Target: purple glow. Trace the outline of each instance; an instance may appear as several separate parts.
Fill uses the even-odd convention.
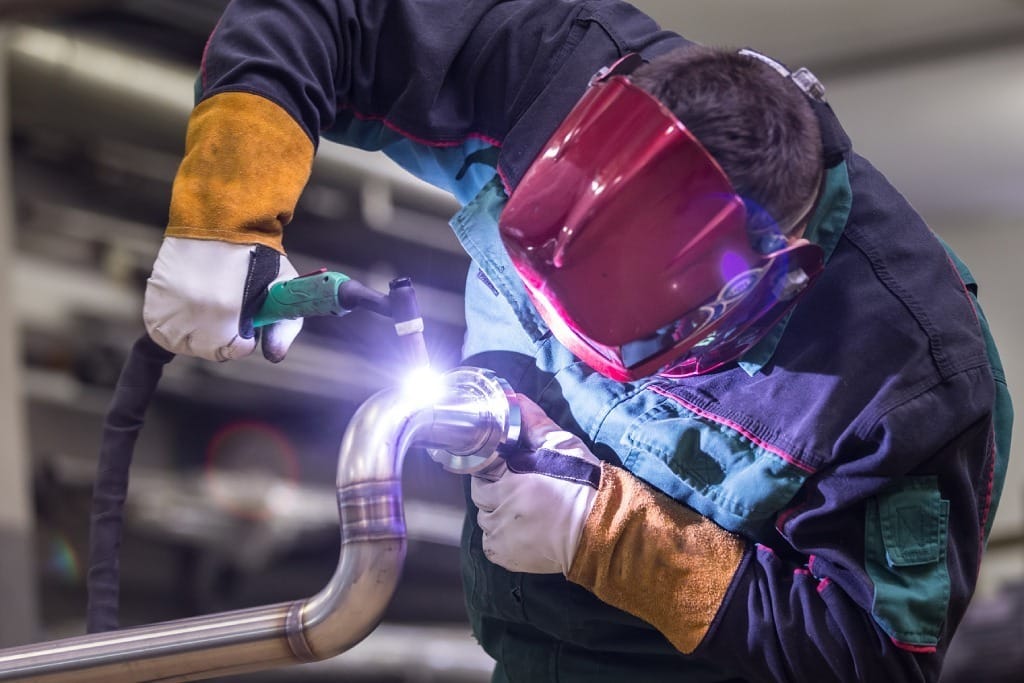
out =
[[[738,253],[731,251],[726,251],[721,258],[719,266],[723,284],[729,282],[734,278],[750,268],[746,261]]]

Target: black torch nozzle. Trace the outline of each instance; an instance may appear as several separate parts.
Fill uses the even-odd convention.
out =
[[[404,358],[409,367],[429,367],[430,362],[423,334],[424,326],[411,278],[406,277],[393,279],[389,284],[389,299],[392,317]]]
[[[338,301],[343,308],[350,310],[365,309],[392,319],[395,327],[404,361],[411,367],[429,367],[430,363],[423,334],[424,326],[411,278],[403,277],[392,280],[389,284],[389,294],[384,294],[357,281],[349,279],[338,287]]]

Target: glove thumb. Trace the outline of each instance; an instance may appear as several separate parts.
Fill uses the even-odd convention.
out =
[[[255,331],[252,326],[252,319],[265,300],[267,291],[274,284],[297,277],[297,272],[286,257],[267,247],[256,245],[251,259],[249,275],[246,286],[246,295],[243,305],[243,312],[240,328],[241,335],[251,337]],[[269,361],[277,363],[284,359],[292,343],[303,327],[303,319],[281,320],[263,327],[259,331],[263,355]]]
[[[522,420],[523,431],[522,440],[527,447],[534,449],[544,447],[548,436],[553,433],[563,431],[555,422],[550,419],[541,407],[523,394],[517,394]]]
[[[557,451],[583,459],[595,464],[599,462],[579,437],[560,427],[545,413],[543,409],[527,397],[518,393],[519,405],[522,417],[523,431],[522,441],[528,447],[535,450],[544,449]]]
[[[264,357],[273,363],[277,363],[284,359],[292,343],[303,327],[303,318],[290,320],[283,320],[265,327],[261,331],[261,346]]]

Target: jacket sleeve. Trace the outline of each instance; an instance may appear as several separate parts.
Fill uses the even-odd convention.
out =
[[[467,199],[498,171],[511,189],[558,122],[580,95],[593,71],[630,50],[650,56],[680,43],[679,37],[659,30],[654,22],[628,4],[614,0],[510,0],[310,0],[304,3],[236,0],[229,5],[207,43],[197,87],[198,107],[190,125],[185,158],[175,186],[169,233],[226,240],[224,230],[240,232],[280,249],[281,226],[289,220],[321,137],[387,153],[424,178]]]
[[[974,589],[990,507],[995,459],[991,416],[992,379],[986,368],[973,368],[895,408],[836,448],[846,456],[807,481],[800,501],[758,543],[733,535],[622,471],[608,466],[568,577],[606,601],[652,623],[683,653],[706,658],[749,681],[935,681],[944,653]]]

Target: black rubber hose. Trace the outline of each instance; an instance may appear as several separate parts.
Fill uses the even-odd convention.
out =
[[[86,582],[88,596],[87,609],[87,632],[94,633],[115,630],[119,627],[119,555],[123,526],[123,509],[128,486],[129,472],[137,436],[143,425],[145,413],[162,374],[163,368],[175,356],[156,344],[147,334],[135,342],[118,380],[104,426],[94,487],[90,528],[89,566]]]

